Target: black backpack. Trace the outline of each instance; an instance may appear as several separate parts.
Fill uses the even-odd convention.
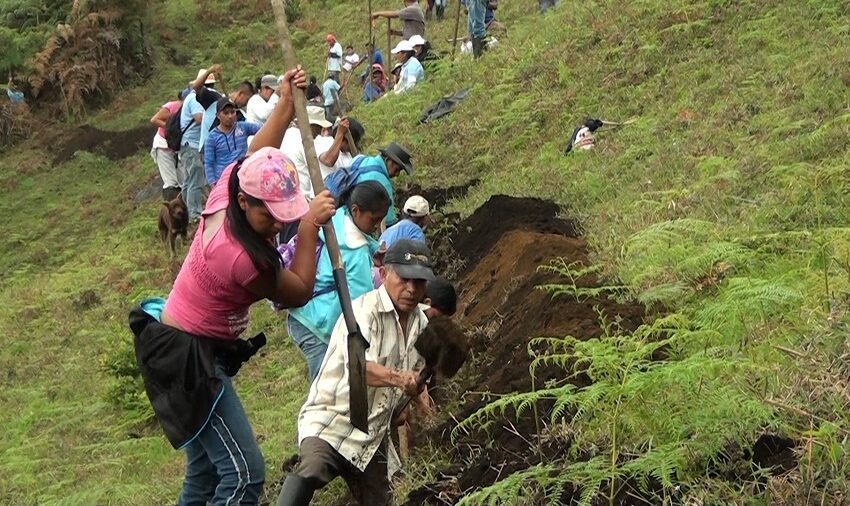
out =
[[[165,138],[168,148],[175,151],[179,151],[181,146],[183,134],[195,123],[194,118],[192,120],[185,128],[181,129],[180,124],[180,120],[182,112],[182,105],[175,113],[170,116],[166,122],[165,129]]]

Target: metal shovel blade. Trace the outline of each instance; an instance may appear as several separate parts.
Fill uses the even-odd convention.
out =
[[[365,352],[367,344],[357,327],[356,332],[347,335],[347,346],[349,361],[349,389],[350,419],[353,426],[363,432],[368,434],[368,417],[369,411],[366,382],[366,367]]]

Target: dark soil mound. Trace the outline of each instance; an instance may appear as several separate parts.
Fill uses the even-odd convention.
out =
[[[78,151],[87,151],[100,153],[112,160],[119,160],[133,155],[142,149],[149,149],[156,128],[151,125],[147,125],[124,131],[106,131],[100,130],[90,125],[82,125],[74,131],[70,137],[63,141],[52,145],[58,146],[54,154],[52,162],[54,166],[69,160]]]
[[[530,339],[541,336],[592,338],[602,334],[597,310],[619,318],[624,329],[634,329],[642,322],[643,310],[640,305],[619,303],[604,297],[577,300],[571,297],[554,298],[536,287],[543,284],[563,282],[552,274],[538,271],[537,267],[559,257],[582,263],[587,262],[587,244],[576,236],[576,228],[571,222],[557,218],[559,206],[542,200],[494,196],[467,219],[457,222],[453,231],[447,231],[432,238],[432,248],[438,257],[453,256],[455,268],[448,274],[456,279],[461,292],[458,318],[471,334],[471,346],[475,358],[456,387],[462,392],[482,392],[501,393],[532,390],[532,379],[528,370],[531,360],[527,348]],[[471,491],[489,485],[513,472],[546,460],[564,458],[569,446],[559,442],[543,445],[539,454],[532,442],[538,425],[531,412],[518,418],[511,414],[495,422],[488,430],[466,434],[453,443],[449,435],[456,424],[486,404],[487,396],[466,394],[462,405],[453,412],[453,420],[419,437],[419,444],[426,442],[447,452],[456,464],[438,474],[436,481],[414,491],[408,496],[406,504],[452,504]],[[537,386],[564,375],[561,369],[540,367],[536,372],[534,381]],[[579,286],[598,286],[600,280],[593,275],[576,280]],[[549,406],[540,405],[537,419],[544,427],[549,417]],[[437,401],[451,399],[451,392],[434,391]],[[573,492],[568,490],[565,494],[565,501]]]
[[[539,232],[558,236],[577,237],[576,228],[572,222],[557,218],[560,208],[554,203],[537,199],[512,197],[501,195],[497,195],[492,197],[465,220],[459,223],[451,237],[452,244],[457,253],[463,256],[468,266],[477,263],[500,239],[505,232],[512,230],[521,230]]]

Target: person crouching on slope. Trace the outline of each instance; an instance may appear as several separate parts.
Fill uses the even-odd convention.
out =
[[[336,322],[325,358],[300,413],[298,423],[300,462],[294,473],[287,475],[278,497],[277,506],[301,506],[309,504],[314,492],[340,475],[344,478],[357,504],[364,506],[381,506],[393,504],[387,467],[387,453],[390,425],[406,415],[394,413],[404,394],[412,397],[417,408],[428,414],[432,410],[426,386],[417,386],[417,371],[425,362],[415,349],[415,343],[428,322],[418,303],[424,299],[427,280],[435,279],[431,267],[431,254],[424,242],[401,240],[388,250],[382,268],[383,286],[354,300],[352,304],[355,318],[369,346],[366,351],[365,375],[369,402],[368,434],[352,426],[350,417],[347,340],[348,334],[343,317]]]
[[[340,197],[340,204],[332,221],[337,236],[352,300],[372,290],[372,256],[378,249],[378,243],[372,236],[386,215],[390,205],[390,198],[383,186],[375,181],[366,181],[352,187]],[[322,247],[318,261],[315,287],[312,299],[304,306],[289,310],[288,332],[293,342],[298,346],[307,362],[310,382],[314,380],[322,363],[334,325],[343,312],[336,292],[331,260],[326,247]],[[325,238],[320,231],[320,241]]]
[[[247,418],[230,378],[264,341],[238,339],[249,323],[249,306],[265,297],[288,307],[304,304],[314,292],[315,258],[319,225],[334,216],[334,203],[329,193],[321,193],[309,204],[299,191],[298,176],[292,163],[276,148],[293,116],[292,86],[305,87],[305,76],[300,68],[287,72],[281,84],[281,98],[273,114],[255,137],[248,157],[229,166],[211,194],[201,217],[198,231],[168,299],[147,299],[130,314],[130,326],[134,333],[137,362],[157,418],[173,447],[186,451],[186,472],[178,502],[180,506],[206,504],[257,505],[265,479],[264,461]],[[299,245],[289,270],[284,270],[272,241],[284,223],[301,219]]]

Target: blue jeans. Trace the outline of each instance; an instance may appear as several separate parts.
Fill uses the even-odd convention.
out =
[[[262,492],[265,478],[265,464],[248,420],[229,377],[219,370],[218,375],[223,384],[223,393],[207,425],[185,448],[187,461],[183,486],[178,502],[178,506],[205,506],[208,502],[217,506],[256,505]]]
[[[487,7],[487,0],[469,0],[468,5],[468,30],[470,38],[483,38],[486,34],[485,18]]]
[[[548,9],[555,6],[557,2],[557,0],[539,0],[539,10],[541,13],[545,13]]]
[[[321,366],[328,344],[324,342],[311,331],[297,320],[290,315],[287,320],[287,329],[292,341],[301,351],[308,365],[308,376],[311,383],[317,376]]]
[[[202,192],[203,188],[206,184],[206,179],[201,159],[199,150],[186,144],[182,146],[179,152],[179,171],[186,175],[186,178],[182,189],[182,193],[186,203],[190,221],[199,218],[203,209],[203,196]]]

